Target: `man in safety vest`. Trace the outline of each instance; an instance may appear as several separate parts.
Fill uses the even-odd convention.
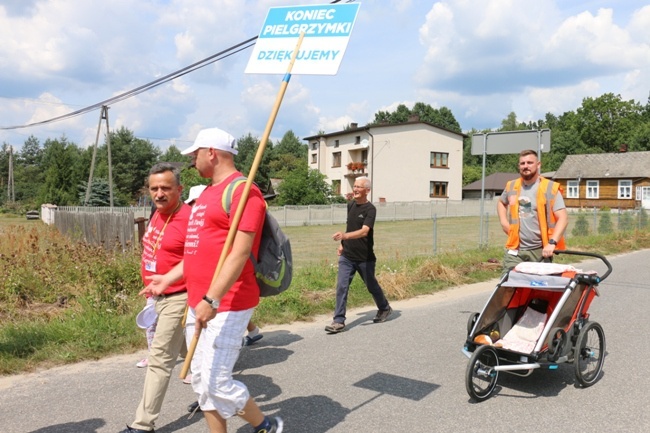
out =
[[[504,271],[508,271],[521,262],[550,262],[556,249],[561,250],[565,249],[565,245],[563,235],[568,223],[568,216],[560,189],[560,184],[540,176],[540,163],[537,152],[533,150],[525,150],[520,153],[519,160],[519,168],[520,178],[508,182],[497,204],[497,211],[503,231],[508,235],[503,263]]]

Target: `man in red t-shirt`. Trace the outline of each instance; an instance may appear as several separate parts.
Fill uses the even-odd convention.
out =
[[[133,432],[138,433],[153,431],[155,421],[159,415],[172,372],[183,344],[183,333],[182,320],[187,302],[186,282],[181,278],[167,287],[157,286],[150,281],[157,276],[166,274],[179,265],[183,258],[185,237],[191,207],[181,201],[181,188],[179,171],[174,166],[166,163],[160,163],[152,167],[148,179],[148,186],[151,197],[156,207],[142,241],[141,274],[145,287],[139,294],[156,299],[155,309],[158,316],[156,329],[148,356],[148,364],[142,398],[136,412],[135,421],[121,433]]]
[[[223,208],[222,197],[225,189],[233,180],[243,175],[235,168],[234,157],[237,153],[236,141],[231,135],[217,128],[200,130],[193,145],[180,153],[192,156],[192,161],[202,177],[212,180],[194,204],[188,225],[182,270],[176,269],[158,281],[163,287],[183,275],[187,284],[189,309],[186,324],[186,337],[189,345],[196,330],[202,330],[191,364],[192,384],[211,433],[227,433],[227,418],[238,415],[252,425],[257,433],[282,433],[283,423],[279,417],[268,417],[264,415],[250,395],[246,385],[232,378],[232,372],[242,346],[242,339],[255,308],[259,302],[259,291],[250,254],[257,258],[265,215],[266,204],[258,187],[252,186],[230,250],[216,279],[212,282],[218,262],[245,186],[238,187],[233,194],[230,216]]]

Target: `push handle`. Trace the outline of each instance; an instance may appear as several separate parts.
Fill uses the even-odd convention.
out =
[[[596,275],[590,275],[582,274],[577,277],[579,282],[583,282],[590,285],[598,284],[606,279],[611,273],[613,269],[609,261],[602,255],[595,253],[584,252],[580,251],[564,250],[558,250],[553,253],[558,255],[565,254],[592,257],[600,259],[606,266],[607,270],[604,275],[600,276]]]

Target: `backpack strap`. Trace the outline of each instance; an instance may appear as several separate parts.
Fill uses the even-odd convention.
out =
[[[247,177],[241,176],[232,180],[229,184],[225,189],[222,196],[222,207],[228,216],[230,216],[230,212],[234,193],[237,187],[247,181]]]

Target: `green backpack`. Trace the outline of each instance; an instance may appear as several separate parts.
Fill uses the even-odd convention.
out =
[[[283,292],[290,286],[292,278],[292,257],[290,241],[282,231],[277,221],[267,210],[265,215],[257,261],[251,252],[251,259],[254,265],[257,282],[260,289],[260,296],[264,297],[277,295]],[[232,199],[235,189],[247,181],[247,177],[238,177],[229,184],[224,191],[222,198],[222,206],[226,213],[230,215]]]

